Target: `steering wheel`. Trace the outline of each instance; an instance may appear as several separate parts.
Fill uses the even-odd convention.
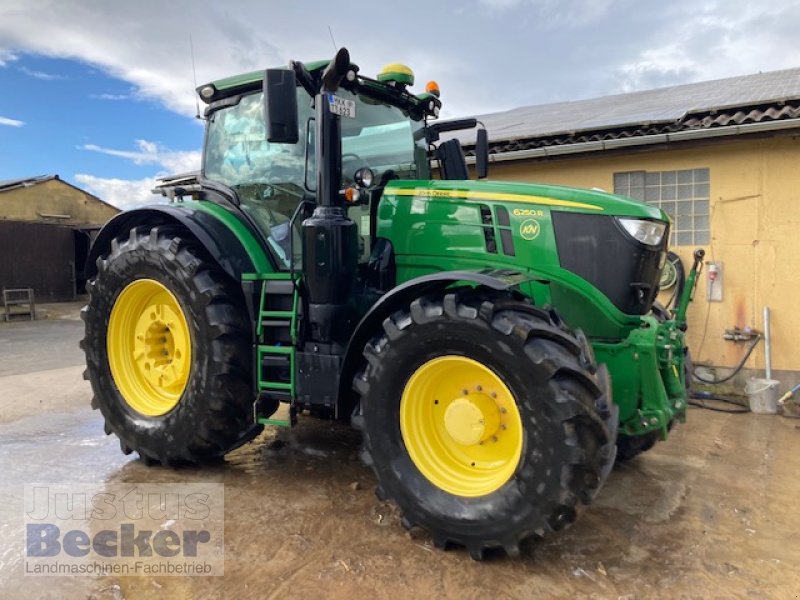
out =
[[[305,197],[303,192],[281,184],[275,183],[267,183],[267,185],[277,191],[282,192],[282,193],[300,198]],[[264,198],[265,201],[271,200],[273,198]]]

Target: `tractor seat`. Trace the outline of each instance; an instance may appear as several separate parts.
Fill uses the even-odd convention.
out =
[[[441,143],[436,149],[435,154],[439,163],[441,178],[444,180],[467,180],[469,176],[464,154],[462,150],[460,141],[454,138]]]

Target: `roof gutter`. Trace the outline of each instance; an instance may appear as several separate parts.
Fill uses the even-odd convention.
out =
[[[617,149],[627,147],[651,145],[675,142],[741,135],[752,133],[800,128],[800,118],[720,127],[716,128],[687,130],[664,134],[648,135],[599,141],[595,141],[545,147],[532,149],[489,154],[490,162],[500,162],[536,158],[542,158]],[[468,163],[474,163],[475,157],[468,157]]]

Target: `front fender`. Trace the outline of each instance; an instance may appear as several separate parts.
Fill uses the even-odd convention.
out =
[[[340,381],[339,404],[337,415],[341,418],[349,417],[355,403],[350,387],[362,359],[362,351],[366,344],[380,329],[384,320],[402,306],[407,305],[415,299],[426,294],[439,292],[457,283],[465,283],[494,290],[520,293],[519,285],[539,279],[535,276],[511,269],[481,269],[477,270],[444,271],[425,275],[407,281],[384,294],[370,309],[358,324],[349,342],[345,353]]]

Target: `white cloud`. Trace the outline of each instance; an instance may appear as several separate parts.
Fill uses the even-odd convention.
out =
[[[132,99],[131,94],[120,94],[104,93],[99,94],[90,94],[88,98],[98,100],[119,101],[128,100]]]
[[[192,34],[198,84],[248,71],[286,64],[290,59],[311,60],[330,57],[333,53],[328,27],[330,23],[338,44],[348,46],[355,61],[365,73],[374,76],[384,64],[401,61],[412,65],[423,81],[434,78],[447,85],[450,96],[455,102],[455,84],[448,82],[448,72],[466,62],[455,47],[444,49],[402,47],[411,27],[419,27],[419,12],[398,21],[393,7],[370,5],[370,22],[392,23],[391,27],[355,27],[351,10],[339,12],[313,9],[301,3],[266,3],[261,0],[241,0],[233,8],[221,3],[202,0],[193,3],[152,0],[113,4],[113,9],[99,10],[92,0],[57,2],[46,0],[27,0],[20,8],[10,9],[10,3],[0,3],[0,49],[84,61],[112,76],[133,84],[135,98],[154,100],[173,111],[188,116],[195,116],[197,102],[188,33]],[[419,65],[423,62],[437,66],[429,72],[420,72]]]
[[[31,77],[42,80],[47,81],[63,80],[67,78],[62,75],[48,73],[42,71],[32,70],[23,66],[19,67],[19,71]]]
[[[17,59],[16,55],[8,49],[0,47],[0,67],[4,67],[8,65],[8,63],[12,62]]]
[[[129,180],[113,178],[102,178],[87,174],[76,174],[75,179],[81,187],[105,201],[123,210],[138,206],[162,202],[163,197],[152,194],[151,190],[156,186],[156,177],[145,178],[138,180]]]
[[[598,20],[607,15],[613,4],[613,0],[478,0],[480,4],[498,17],[502,17],[507,12],[514,10],[522,10],[530,14],[532,19],[539,25],[548,28],[572,29],[581,27]]]
[[[638,55],[620,65],[615,72],[620,91],[630,91],[698,81],[702,81],[800,66],[800,48],[795,44],[796,30],[795,24],[800,20],[800,3],[793,1],[775,3],[768,5],[754,4],[748,0],[712,0],[695,5],[687,4],[674,8],[673,18],[682,25],[668,30],[656,30],[647,47],[640,50]]]
[[[618,69],[617,76],[621,93],[665,86],[672,82],[692,80],[696,77],[698,66],[694,59],[689,55],[683,46],[676,44],[668,44],[662,47],[643,51],[637,60],[623,65]]]
[[[15,127],[21,127],[26,123],[23,121],[0,116],[0,125]]]
[[[433,3],[412,0],[400,13],[393,4],[353,0],[346,11],[332,11],[320,1],[278,3],[259,0],[240,0],[233,5],[207,0],[167,2],[152,0],[110,3],[108,10],[99,10],[97,0],[28,0],[16,3],[0,0],[0,67],[27,53],[81,60],[132,85],[129,94],[96,94],[93,99],[150,99],[186,117],[195,115],[196,105],[189,38],[192,33],[198,83],[287,62],[291,58],[310,60],[332,56],[329,24],[338,44],[346,45],[364,74],[375,75],[385,63],[403,61],[418,74],[418,91],[429,78],[441,83],[444,117],[499,111],[522,105],[583,98],[629,90],[800,66],[800,46],[795,43],[800,4],[797,0],[775,0],[768,4],[742,0],[680,0],[646,3],[629,0],[445,0]],[[434,35],[430,44],[411,45],[406,42],[422,25]],[[353,14],[368,14],[370,22],[382,25],[361,27]]]
[[[137,165],[158,165],[163,171],[158,175],[173,174],[199,170],[201,161],[201,154],[200,150],[186,151],[177,151],[166,148],[155,142],[140,139],[134,141],[138,150],[123,150],[107,148],[94,144],[85,144],[78,147],[81,149],[125,159],[130,161]]]
[[[83,173],[75,174],[76,181],[87,190],[120,209],[127,209],[146,204],[151,204],[162,201],[161,197],[151,193],[159,177],[170,174],[176,174],[199,170],[201,159],[201,151],[177,151],[168,149],[155,142],[140,139],[135,141],[136,150],[123,150],[108,148],[93,144],[82,145],[78,148],[127,160],[136,165],[153,165],[159,169],[153,176],[135,180],[116,178],[105,178]]]
[[[526,0],[479,0],[479,3],[487,8],[497,10],[505,10],[518,7],[526,2]]]
[[[12,10],[11,3],[0,4],[0,48],[9,49],[0,53],[0,61],[12,53],[25,52],[53,57],[78,59],[96,66],[113,76],[131,83],[141,97],[155,100],[176,112],[190,116],[195,114],[195,96],[188,36],[193,35],[199,82],[271,65],[285,63],[288,57],[277,50],[263,24],[269,22],[279,25],[270,16],[270,7],[255,0],[237,5],[235,9],[216,3],[207,2],[198,7],[182,2],[165,3],[158,0],[141,0],[129,3],[115,3],[106,10],[99,10],[96,2],[89,0],[58,2],[47,0],[29,0]]]

